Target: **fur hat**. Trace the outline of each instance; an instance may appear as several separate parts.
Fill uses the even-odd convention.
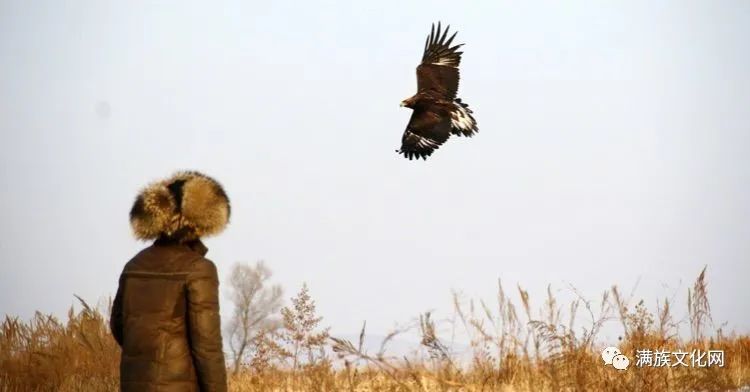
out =
[[[164,237],[175,239],[179,241],[189,241],[220,233],[227,225],[230,215],[230,202],[222,186],[214,179],[201,173],[193,171],[183,171],[163,180],[150,184],[139,193],[130,211],[130,221],[135,237],[144,240],[152,240]]]

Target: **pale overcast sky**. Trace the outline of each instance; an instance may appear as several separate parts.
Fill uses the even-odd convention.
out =
[[[679,314],[683,314],[687,287],[706,264],[715,320],[741,331],[750,331],[747,279],[750,275],[750,50],[750,2],[738,1],[520,2],[494,1],[442,1],[313,1],[215,2],[3,1],[0,6],[0,313],[30,317],[36,309],[63,315],[77,294],[92,301],[113,294],[122,265],[145,244],[132,238],[127,215],[139,187],[180,169],[197,169],[222,181],[233,203],[232,222],[223,235],[206,241],[223,280],[234,262],[265,259],[290,297],[306,280],[325,323],[341,333],[356,332],[365,318],[371,331],[381,332],[430,308],[449,316],[451,288],[470,296],[491,301],[499,277],[513,293],[517,283],[529,290],[534,304],[542,304],[547,283],[563,291],[570,283],[593,300],[615,283],[628,291],[641,279],[635,294],[652,306],[658,298],[677,295]],[[394,153],[411,112],[398,104],[416,91],[415,71],[431,21],[449,22],[465,45],[459,94],[474,109],[480,131],[474,139],[451,139],[427,161],[411,162]]]

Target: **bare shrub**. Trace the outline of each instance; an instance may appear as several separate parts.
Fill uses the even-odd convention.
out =
[[[286,346],[282,352],[283,356],[291,361],[293,370],[298,370],[303,362],[309,366],[317,365],[321,360],[325,359],[325,348],[329,335],[329,328],[318,329],[322,317],[317,316],[315,302],[311,297],[306,282],[298,294],[291,299],[292,307],[285,307],[281,309],[282,321],[282,327],[279,331],[278,337]]]

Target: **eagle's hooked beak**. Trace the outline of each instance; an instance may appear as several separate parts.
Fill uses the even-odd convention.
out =
[[[406,107],[406,105],[405,101],[401,101],[400,106],[401,107]]]

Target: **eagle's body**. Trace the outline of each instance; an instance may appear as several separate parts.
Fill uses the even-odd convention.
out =
[[[452,135],[472,137],[479,130],[468,106],[456,97],[459,81],[459,66],[462,52],[456,50],[463,45],[450,46],[456,33],[446,40],[449,27],[441,34],[441,27],[439,22],[436,31],[434,26],[426,41],[422,62],[417,68],[418,93],[403,101],[401,105],[413,109],[413,113],[402,138],[402,148],[396,151],[411,160],[415,157],[425,159]]]

